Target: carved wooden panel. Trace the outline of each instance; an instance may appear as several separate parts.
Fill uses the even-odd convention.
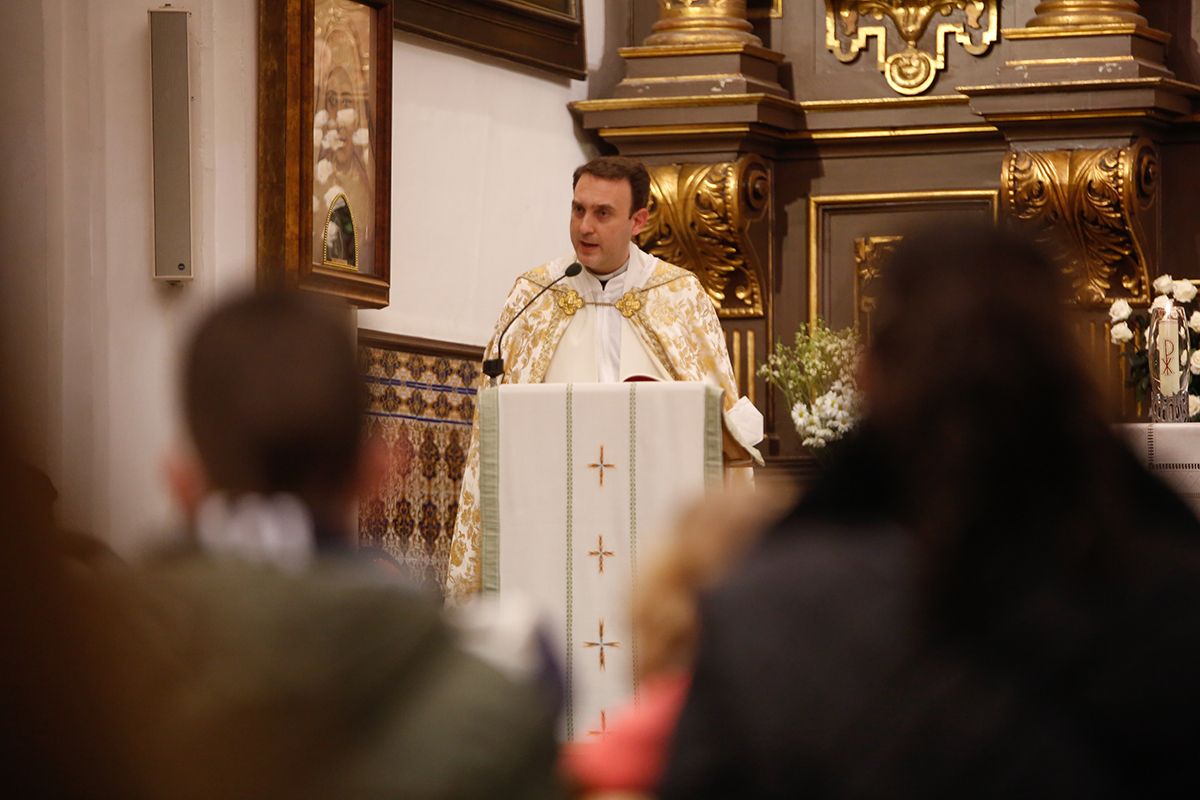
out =
[[[808,320],[825,319],[833,328],[860,324],[860,270],[877,268],[881,247],[894,244],[905,230],[935,217],[948,226],[964,219],[997,219],[999,193],[993,189],[968,189],[816,196],[809,197],[808,256]]]

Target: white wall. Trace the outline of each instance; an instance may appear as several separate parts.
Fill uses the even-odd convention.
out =
[[[547,260],[571,252],[568,232],[571,172],[594,153],[579,136],[567,103],[587,96],[587,84],[412,35],[396,33],[393,48],[391,295],[389,308],[359,313],[359,327],[458,342],[485,344],[505,296],[518,274]],[[606,3],[590,0],[585,5],[589,71],[598,69],[605,49]]]
[[[163,286],[151,280],[152,252],[149,38],[146,0],[43,0],[40,36],[44,75],[41,135],[28,131],[14,147],[28,153],[44,150],[43,267],[25,294],[42,296],[44,305],[31,315],[30,333],[44,327],[45,336],[18,334],[32,358],[45,364],[46,379],[29,385],[24,395],[46,415],[38,459],[60,490],[60,516],[65,524],[100,535],[126,554],[161,536],[170,519],[170,505],[162,482],[161,457],[174,437],[176,345],[189,324],[223,292],[252,284],[254,251],[255,65],[255,4],[253,0],[198,0],[175,4],[192,10],[193,180],[194,283],[180,287]]]
[[[45,117],[42,95],[44,79],[41,0],[11,0],[11,6],[6,4],[9,32],[8,42],[0,51],[0,72],[15,77],[0,94],[0,135],[6,136],[0,149],[0,216],[4,245],[0,265],[0,376],[0,403],[7,433],[20,436],[19,445],[35,451],[40,465],[44,463],[44,445],[49,425],[44,403],[50,377],[43,349],[49,333],[46,311],[46,156],[43,148],[29,145],[44,137]]]

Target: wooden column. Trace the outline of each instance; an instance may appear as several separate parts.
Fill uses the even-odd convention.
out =
[[[649,46],[703,44],[749,44],[761,46],[761,41],[752,31],[752,26],[746,16],[746,0],[660,0],[660,19],[653,25],[651,34],[643,44]]]
[[[1027,27],[1072,27],[1123,24],[1130,24],[1144,27],[1148,25],[1147,20],[1139,13],[1139,4],[1134,0],[1046,0],[1035,7],[1035,17],[1027,23]]]

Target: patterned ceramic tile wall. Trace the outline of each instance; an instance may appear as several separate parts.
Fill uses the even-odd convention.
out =
[[[359,513],[360,544],[381,548],[420,578],[441,588],[444,582],[459,492],[471,428],[479,369],[477,358],[405,352],[402,345],[383,345],[368,339],[360,344],[359,352],[369,389],[368,436],[383,442],[388,458],[387,476],[376,493],[363,499]]]

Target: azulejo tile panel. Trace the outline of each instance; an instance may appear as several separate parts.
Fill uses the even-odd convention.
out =
[[[439,588],[444,585],[458,499],[475,406],[479,367],[474,359],[421,354],[364,344],[358,350],[369,393],[367,436],[380,442],[387,456],[387,474],[377,491],[361,500],[359,512],[359,539],[362,546],[380,548],[401,563],[417,578]]]

